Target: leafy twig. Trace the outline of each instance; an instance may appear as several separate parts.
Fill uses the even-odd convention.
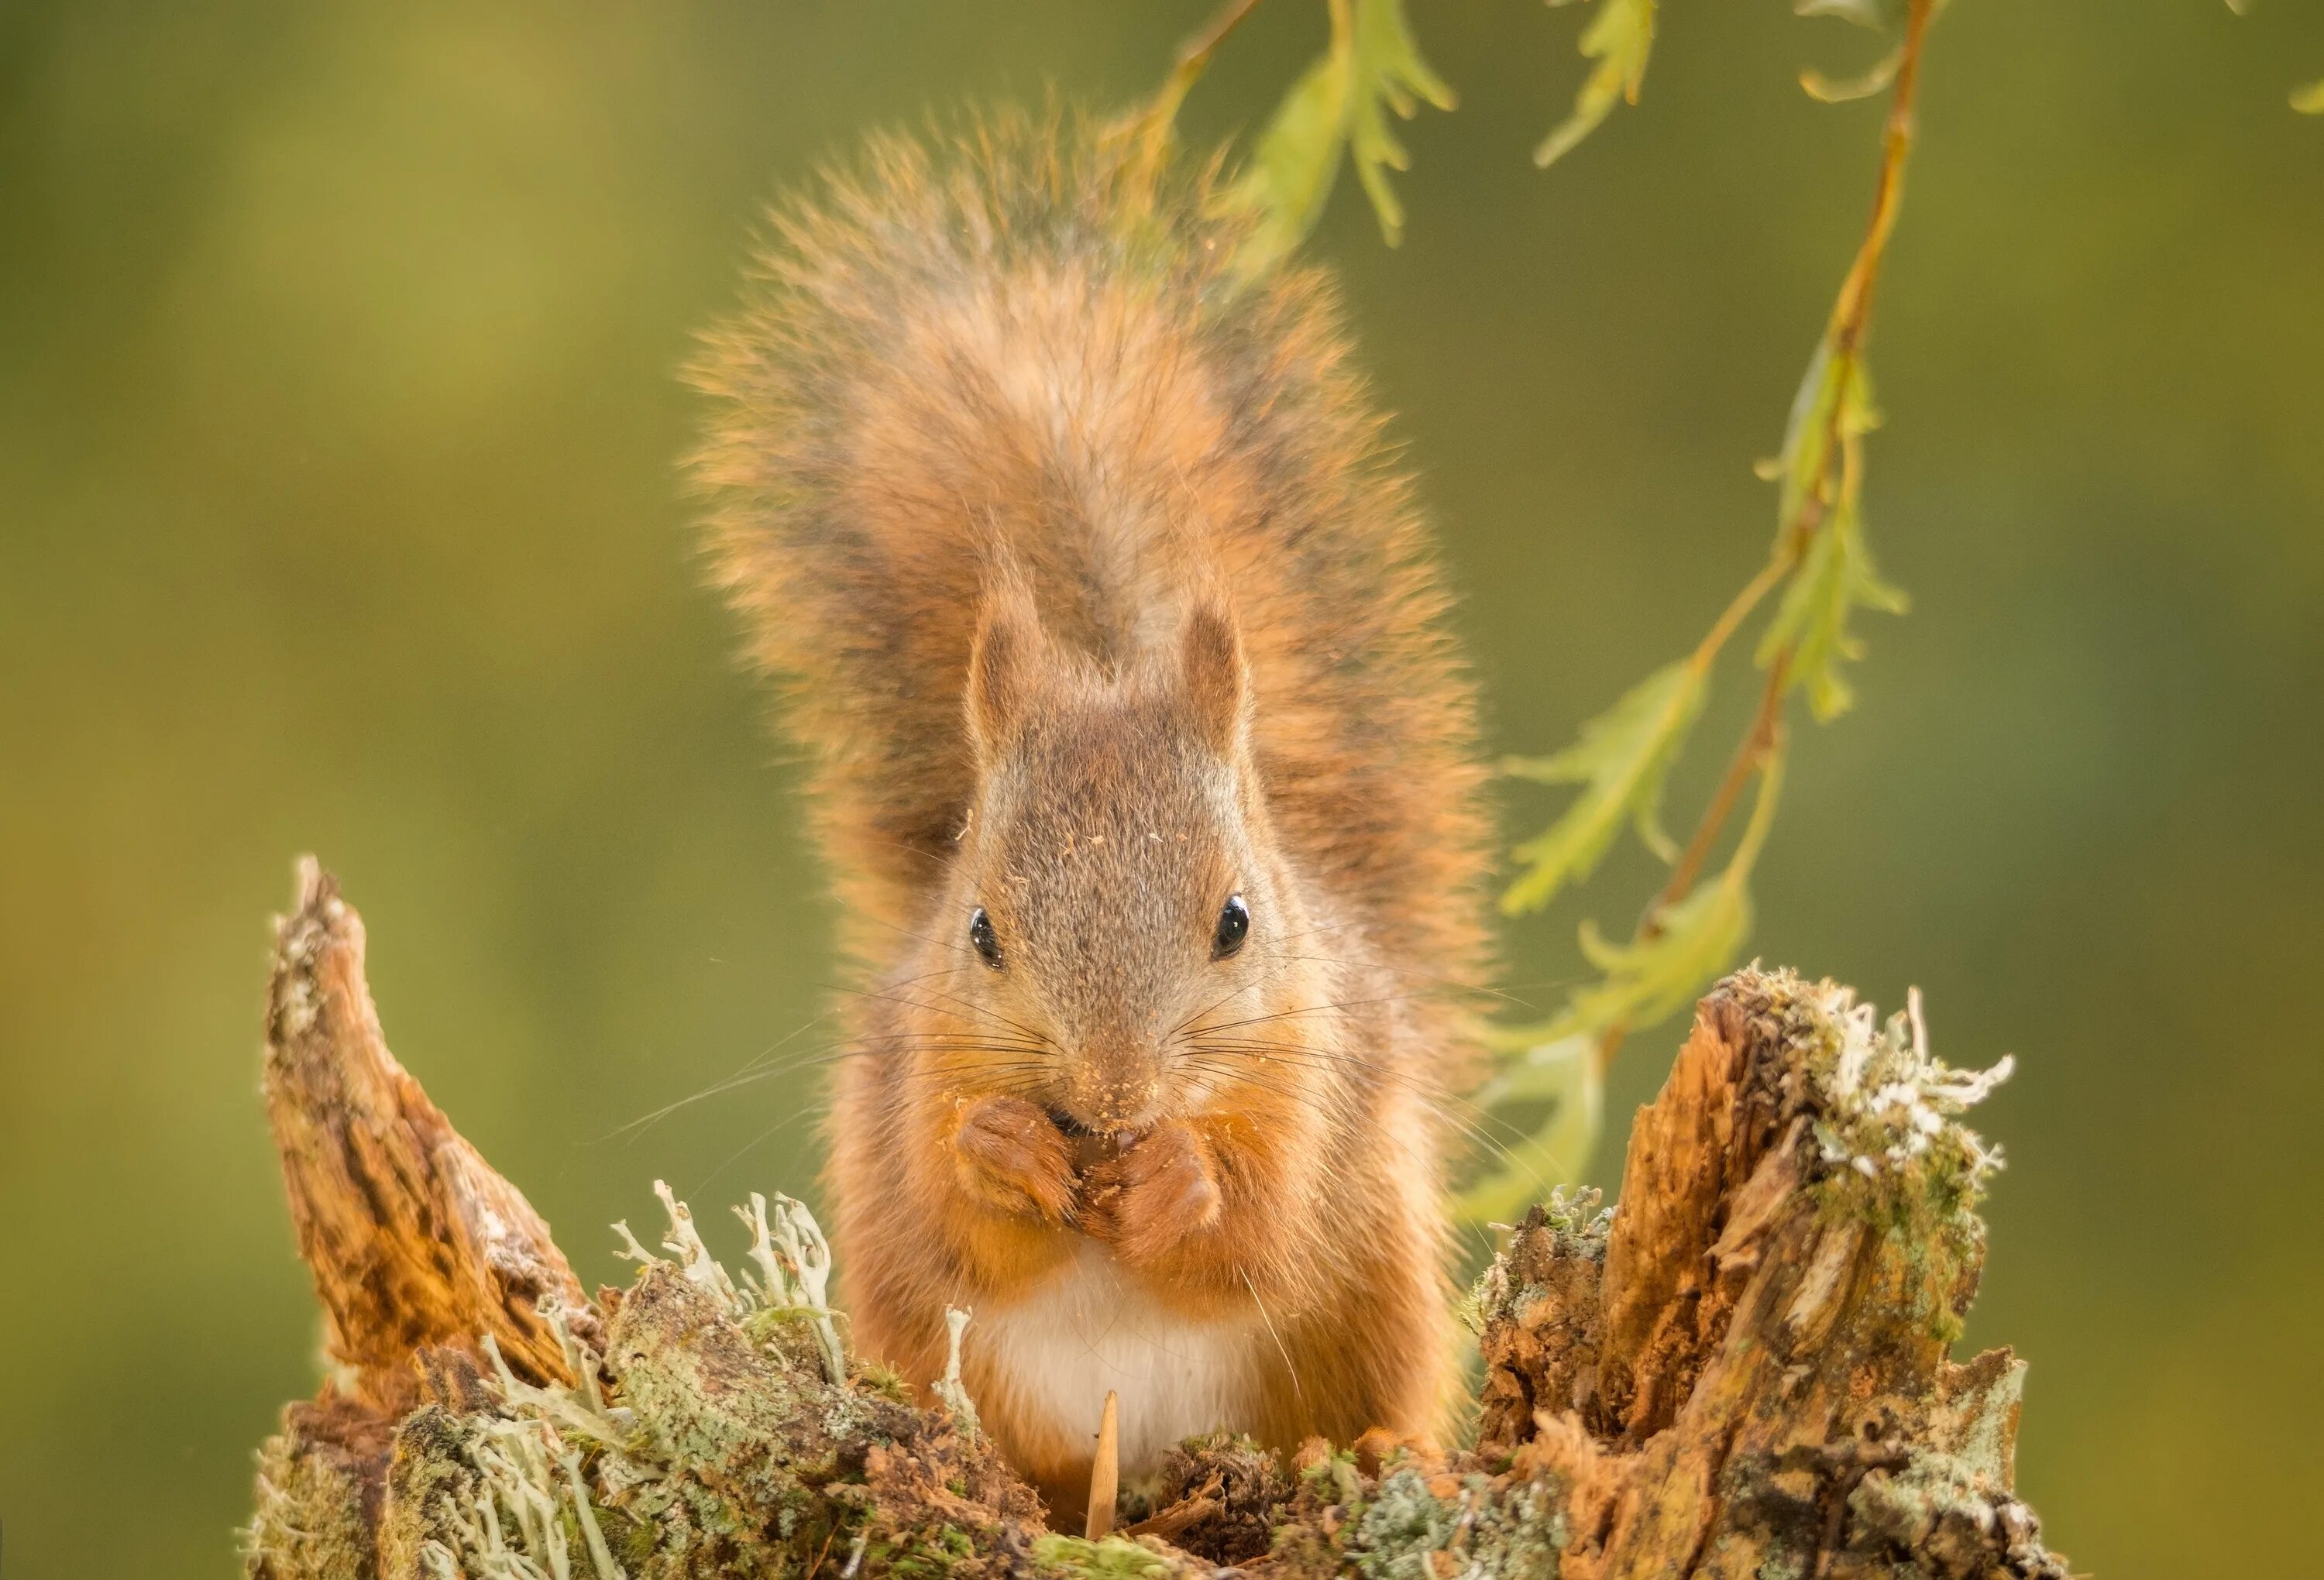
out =
[[[1523,868],[1501,898],[1511,914],[1537,909],[1593,872],[1627,825],[1673,869],[1624,945],[1609,944],[1585,923],[1582,947],[1600,973],[1547,1023],[1488,1033],[1526,1061],[1528,1091],[1548,1080],[1557,1090],[1558,1158],[1548,1157],[1546,1131],[1531,1147],[1545,1161],[1579,1167],[1568,1110],[1591,1107],[1603,1070],[1629,1029],[1671,1014],[1733,960],[1750,928],[1749,878],[1770,827],[1784,766],[1785,700],[1804,689],[1812,713],[1828,721],[1853,702],[1842,666],[1860,654],[1849,625],[1856,608],[1902,611],[1904,598],[1876,574],[1861,530],[1862,437],[1878,423],[1863,352],[1881,264],[1897,217],[1926,31],[1947,0],[1794,0],[1801,14],[1831,14],[1878,29],[1902,24],[1897,46],[1860,80],[1842,85],[1803,72],[1803,86],[1821,99],[1861,96],[1886,86],[1891,94],[1871,218],[1793,404],[1781,452],[1764,474],[1779,482],[1778,529],[1766,561],[1733,598],[1692,651],[1635,685],[1563,752],[1505,765],[1516,776],[1582,788],[1552,826],[1515,851]],[[1250,275],[1272,268],[1300,243],[1323,211],[1343,154],[1351,154],[1388,243],[1398,240],[1404,216],[1385,174],[1407,163],[1387,112],[1410,118],[1422,99],[1449,109],[1453,96],[1421,58],[1399,0],[1329,0],[1332,43],[1292,87],[1244,166],[1218,200],[1253,221],[1237,262]],[[1692,832],[1681,847],[1659,821],[1665,782],[1706,703],[1716,660],[1776,590],[1783,593],[1754,654],[1766,676],[1753,718]],[[1572,149],[1623,102],[1636,102],[1655,39],[1658,0],[1600,0],[1580,46],[1595,65],[1571,113],[1535,152],[1545,166]],[[1225,38],[1257,0],[1231,0],[1185,45],[1155,99],[1118,132],[1133,143],[1132,172],[1149,186],[1168,152],[1176,112]],[[1755,778],[1759,788],[1747,828],[1715,879],[1704,877],[1729,822]],[[1506,1178],[1479,1189],[1507,1194]]]
[[[1175,143],[1176,115],[1187,95],[1204,72],[1227,37],[1250,14],[1259,0],[1228,0],[1201,31],[1183,41],[1162,87],[1146,106],[1115,125],[1111,135],[1130,147],[1127,170],[1133,191],[1148,198]]]
[[[1570,152],[1606,120],[1618,103],[1637,105],[1655,37],[1657,0],[1600,0],[1599,9],[1578,41],[1582,54],[1597,62],[1578,95],[1571,113],[1537,145],[1533,157],[1536,165],[1545,169]],[[1572,0],[1547,0],[1552,6],[1569,4]]]
[[[1408,154],[1392,127],[1388,113],[1409,120],[1423,100],[1444,110],[1453,107],[1455,95],[1420,55],[1400,0],[1326,0],[1332,30],[1330,44],[1291,87],[1237,177],[1217,195],[1221,210],[1246,214],[1252,223],[1235,262],[1244,276],[1263,274],[1294,252],[1321,217],[1345,154],[1351,157],[1388,245],[1400,242],[1405,216],[1386,173],[1408,168]],[[1174,144],[1176,113],[1229,34],[1251,13],[1258,0],[1229,0],[1208,23],[1182,45],[1162,86],[1146,106],[1112,126],[1108,138],[1124,149],[1124,194],[1130,212],[1144,214]]]
[[[1582,946],[1600,974],[1545,1024],[1497,1031],[1496,1041],[1517,1051],[1592,1039],[1592,1075],[1600,1075],[1632,1027],[1653,1024],[1686,1002],[1733,960],[1750,928],[1748,880],[1770,826],[1785,753],[1784,703],[1792,691],[1805,689],[1812,714],[1828,721],[1853,701],[1840,666],[1860,653],[1848,623],[1857,607],[1900,611],[1904,600],[1875,573],[1861,534],[1862,438],[1877,422],[1864,353],[1882,262],[1899,212],[1926,31],[1943,0],[1906,0],[1870,220],[1794,402],[1781,454],[1765,474],[1780,483],[1777,531],[1766,562],[1729,604],[1692,655],[1650,677],[1584,730],[1576,746],[1550,758],[1510,765],[1520,775],[1586,785],[1548,831],[1517,849],[1527,867],[1504,895],[1505,910],[1537,909],[1567,881],[1586,877],[1628,818],[1673,869],[1624,946],[1609,946],[1585,923]],[[1703,700],[1712,666],[1729,640],[1778,585],[1784,591],[1755,653],[1766,675],[1751,721],[1686,844],[1674,851],[1655,818],[1667,773]],[[1723,869],[1702,887],[1720,839],[1754,778],[1760,786],[1749,822]],[[1468,1199],[1479,1208],[1508,1194],[1499,1177],[1476,1187]]]
[[[1287,93],[1237,179],[1219,196],[1222,209],[1249,215],[1254,223],[1236,262],[1246,275],[1264,273],[1295,251],[1322,215],[1344,154],[1351,156],[1388,243],[1400,241],[1404,216],[1385,172],[1407,169],[1409,156],[1391,128],[1387,110],[1408,120],[1423,100],[1444,110],[1453,106],[1453,92],[1421,57],[1404,12],[1403,0],[1329,0],[1332,41]]]

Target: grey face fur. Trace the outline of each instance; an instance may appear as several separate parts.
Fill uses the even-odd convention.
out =
[[[1120,680],[1047,666],[972,680],[983,790],[962,837],[945,913],[933,924],[959,949],[946,987],[972,1024],[994,1036],[1039,1043],[1011,1057],[1007,1086],[1091,1132],[1138,1130],[1197,1106],[1221,1078],[1223,1061],[1194,1052],[1202,1032],[1274,1012],[1314,989],[1272,943],[1299,930],[1297,898],[1263,835],[1264,814],[1242,739],[1240,675],[1187,674],[1189,665],[1239,665],[1230,634],[1221,647],[1213,633],[1190,633],[1174,663],[1147,664]],[[1245,946],[1222,957],[1216,948],[1222,908],[1239,895],[1250,916]],[[971,920],[980,907],[989,918],[998,966],[969,950]],[[1269,1028],[1277,1038],[1297,1036],[1296,1024]]]

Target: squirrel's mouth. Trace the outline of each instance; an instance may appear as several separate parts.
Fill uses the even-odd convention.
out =
[[[1125,1151],[1134,1144],[1141,1132],[1130,1129],[1096,1129],[1084,1123],[1061,1107],[1053,1105],[1047,1109],[1047,1116],[1071,1144],[1076,1171],[1084,1171]]]

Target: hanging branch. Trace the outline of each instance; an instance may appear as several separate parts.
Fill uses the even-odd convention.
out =
[[[1326,0],[1332,32],[1328,46],[1292,86],[1235,178],[1217,196],[1221,209],[1247,216],[1250,225],[1236,261],[1240,272],[1252,277],[1277,266],[1298,247],[1322,216],[1344,157],[1351,158],[1388,245],[1400,242],[1405,216],[1387,173],[1408,169],[1409,155],[1394,131],[1388,115],[1409,120],[1423,101],[1447,111],[1456,103],[1452,91],[1420,55],[1401,0]],[[1228,34],[1247,17],[1257,0],[1230,0],[1213,20],[1185,43],[1162,87],[1146,106],[1114,125],[1112,140],[1125,150],[1125,186],[1141,213],[1173,145],[1176,111]]]
[[[1204,74],[1228,36],[1254,11],[1259,0],[1227,0],[1212,20],[1181,46],[1162,87],[1146,106],[1117,122],[1111,134],[1126,150],[1125,172],[1131,190],[1149,203],[1155,185],[1175,146],[1176,117],[1188,93]]]
[[[1510,914],[1540,909],[1568,884],[1588,877],[1628,823],[1672,869],[1624,945],[1610,945],[1585,923],[1582,948],[1600,973],[1547,1022],[1489,1033],[1517,1061],[1480,1095],[1487,1101],[1551,1098],[1556,1125],[1596,1109],[1604,1072],[1629,1031],[1672,1015],[1738,956],[1752,926],[1749,882],[1773,811],[1788,744],[1784,703],[1802,689],[1816,719],[1828,721],[1854,702],[1842,666],[1862,651],[1849,625],[1857,608],[1902,612],[1906,600],[1877,574],[1862,533],[1863,438],[1878,422],[1865,353],[1880,271],[1899,214],[1927,32],[1943,0],[1909,0],[1897,49],[1871,76],[1891,90],[1870,219],[1795,397],[1780,455],[1761,473],[1780,485],[1777,530],[1766,562],[1686,658],[1656,672],[1583,730],[1576,745],[1549,758],[1512,760],[1513,775],[1582,789],[1549,829],[1515,851],[1524,868],[1502,897]],[[1662,789],[1705,702],[1718,657],[1779,586],[1784,595],[1761,633],[1755,657],[1766,673],[1756,708],[1694,829],[1681,847],[1660,828]],[[1508,1166],[1472,1188],[1465,1205],[1471,1217],[1491,1217],[1533,1182]],[[1704,877],[1730,820],[1755,780],[1759,787],[1750,827],[1714,880]],[[1543,1162],[1571,1178],[1595,1136],[1582,1130],[1565,1136],[1562,1156],[1522,1159],[1526,1175]]]
[[[1775,772],[1784,748],[1783,703],[1795,684],[1809,686],[1812,711],[1827,721],[1853,700],[1837,666],[1860,650],[1845,629],[1849,613],[1857,604],[1901,612],[1904,598],[1876,577],[1858,536],[1863,435],[1877,424],[1864,352],[1880,269],[1901,206],[1903,179],[1914,138],[1914,111],[1925,34],[1940,0],[1912,0],[1898,52],[1870,221],[1795,401],[1792,427],[1773,474],[1783,481],[1782,519],[1771,559],[1738,596],[1689,661],[1703,675],[1727,639],[1779,581],[1788,580],[1787,596],[1762,640],[1758,659],[1767,673],[1753,718],[1692,835],[1639,924],[1633,947],[1648,945],[1664,935],[1674,910],[1689,896],[1748,780]],[[1602,1073],[1628,1030],[1630,1019],[1615,1018],[1598,1031],[1595,1062]],[[1730,870],[1748,877],[1751,866],[1739,855]]]
[[[1572,1177],[1593,1145],[1604,1071],[1629,1031],[1673,1015],[1737,957],[1752,928],[1749,878],[1773,814],[1788,740],[1784,706],[1792,691],[1805,690],[1812,713],[1827,721],[1853,703],[1842,666],[1861,653],[1849,626],[1857,608],[1902,611],[1905,598],[1877,576],[1861,532],[1862,438],[1877,422],[1864,353],[1879,272],[1899,209],[1927,31],[1946,0],[1816,0],[1797,7],[1901,33],[1893,51],[1850,81],[1803,69],[1803,88],[1825,102],[1890,93],[1871,218],[1794,401],[1780,455],[1762,473],[1780,484],[1778,528],[1769,556],[1689,656],[1646,676],[1555,756],[1508,762],[1511,775],[1580,789],[1551,827],[1513,852],[1521,868],[1501,899],[1509,914],[1539,909],[1593,872],[1628,824],[1672,870],[1624,943],[1610,943],[1585,922],[1581,947],[1600,975],[1545,1024],[1485,1032],[1508,1058],[1478,1097],[1484,1105],[1548,1099],[1552,1115],[1465,1202],[1473,1217],[1499,1216],[1545,1177]],[[1239,262],[1250,273],[1275,267],[1309,234],[1330,196],[1343,152],[1351,153],[1389,243],[1400,237],[1403,213],[1385,173],[1408,162],[1385,111],[1410,117],[1422,99],[1449,109],[1453,95],[1421,58],[1399,0],[1329,0],[1331,45],[1297,81],[1219,200],[1252,219]],[[1709,697],[1714,667],[1729,642],[1779,588],[1784,595],[1760,634],[1755,658],[1766,674],[1756,710],[1695,827],[1683,846],[1660,823],[1664,785]],[[1543,165],[1564,156],[1640,89],[1658,25],[1657,0],[1599,0],[1580,47],[1595,65],[1571,113],[1536,152]],[[1131,175],[1148,191],[1170,150],[1176,115],[1186,94],[1256,0],[1233,0],[1186,43],[1154,100],[1117,126]],[[1714,878],[1705,878],[1730,821],[1756,783],[1751,828]]]

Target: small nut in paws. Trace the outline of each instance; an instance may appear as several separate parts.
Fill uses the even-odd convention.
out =
[[[1123,1153],[1094,1167],[1085,1175],[1082,1210],[1083,1227],[1090,1234],[1111,1244],[1132,1263],[1149,1262],[1172,1251],[1191,1236],[1217,1224],[1222,1202],[1206,1144],[1196,1132],[1184,1122],[1171,1121],[1157,1127]]]
[[[968,1101],[955,1135],[961,1181],[972,1196],[1001,1212],[1033,1215],[1056,1225],[1072,1221],[1075,1181],[1070,1144],[1039,1107],[1016,1097],[991,1096]]]

